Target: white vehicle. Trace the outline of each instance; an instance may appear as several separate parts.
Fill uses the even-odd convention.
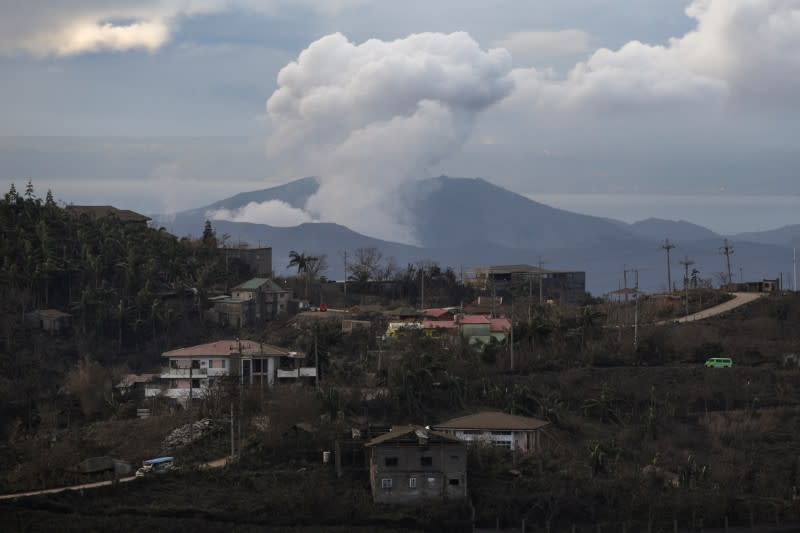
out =
[[[138,477],[142,477],[154,473],[159,474],[168,472],[174,468],[173,457],[160,457],[143,461],[143,466],[137,470],[135,476]]]

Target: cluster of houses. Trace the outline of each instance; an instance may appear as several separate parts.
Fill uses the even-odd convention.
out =
[[[511,329],[511,321],[504,317],[494,317],[490,314],[469,314],[457,307],[437,308],[424,310],[421,317],[411,320],[389,321],[386,333],[386,337],[393,337],[410,330],[421,330],[428,336],[439,338],[464,338],[471,344],[488,344],[494,340],[501,343],[505,341]]]

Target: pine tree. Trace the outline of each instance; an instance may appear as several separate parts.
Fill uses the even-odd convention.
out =
[[[6,196],[6,201],[9,203],[16,203],[18,199],[18,194],[16,190],[15,185],[16,184],[12,183],[9,191]]]
[[[50,206],[55,206],[55,202],[53,197],[52,192],[49,188],[46,195],[45,205]]]
[[[31,180],[29,179],[27,184],[26,187],[25,194],[25,198],[28,200],[33,200],[34,196],[34,188]]]
[[[209,246],[216,245],[215,233],[209,220],[206,220],[203,232],[202,239],[203,244]]]

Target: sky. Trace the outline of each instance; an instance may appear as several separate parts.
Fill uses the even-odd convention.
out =
[[[199,206],[236,193],[270,186],[308,175],[319,175],[323,187],[302,211],[269,204],[252,211],[270,222],[287,225],[309,220],[336,221],[373,236],[408,242],[408,206],[395,195],[422,177],[441,175],[480,177],[551,205],[631,221],[649,216],[689,220],[726,234],[800,223],[800,0],[458,0],[390,2],[379,0],[0,0],[0,188],[32,180],[41,194],[48,188],[66,202],[111,204],[150,213],[175,211]]]

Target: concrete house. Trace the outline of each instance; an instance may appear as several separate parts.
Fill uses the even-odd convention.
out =
[[[264,320],[272,320],[286,315],[290,291],[279,286],[273,280],[266,278],[254,278],[237,286],[232,289],[232,298],[242,301],[250,301],[254,303],[254,308],[255,312],[254,319],[256,322]]]
[[[239,382],[246,385],[273,386],[281,357],[287,357],[294,353],[282,348],[249,340],[222,340],[216,342],[164,352],[161,356],[167,360],[167,366],[163,368],[160,378],[166,382],[165,396],[178,399],[199,398],[207,396],[216,383],[232,376],[237,377]]]
[[[419,426],[395,427],[390,432],[372,439],[365,444],[369,454],[370,481],[373,498],[376,503],[417,504],[427,501],[467,498],[467,452],[465,444],[457,439]]]
[[[254,325],[264,321],[277,319],[287,315],[290,291],[282,288],[269,278],[254,278],[233,288],[232,294],[215,297],[209,300],[213,306],[209,313],[211,319],[222,325],[228,325],[237,328]]]
[[[535,418],[512,415],[503,412],[485,411],[474,414],[452,419],[431,427],[436,431],[468,443],[478,442],[515,450],[525,453],[541,449],[541,437],[542,431],[550,423]]]

